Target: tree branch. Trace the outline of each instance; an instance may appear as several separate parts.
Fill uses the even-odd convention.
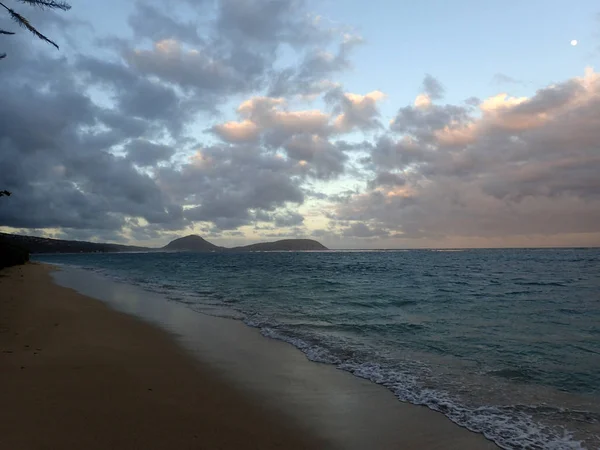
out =
[[[17,0],[23,3],[43,8],[60,9],[66,11],[71,8],[70,4],[62,1],[44,0]]]
[[[30,23],[27,19],[15,11],[5,5],[0,1],[0,6],[4,7],[8,12],[11,17],[18,25],[27,29],[36,36],[40,39],[45,41],[49,43],[59,49],[58,45],[47,37],[41,33],[34,27]]]

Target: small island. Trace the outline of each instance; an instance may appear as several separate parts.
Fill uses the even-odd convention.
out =
[[[231,251],[321,251],[329,249],[317,241],[309,239],[286,239],[284,240],[280,240],[273,242],[268,242],[253,244],[245,246],[232,248]]]

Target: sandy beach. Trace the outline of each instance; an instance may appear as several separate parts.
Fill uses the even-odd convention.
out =
[[[310,437],[309,433],[230,386],[209,370],[196,363],[173,343],[167,334],[132,317],[111,310],[102,303],[53,284],[46,265],[29,264],[0,272],[0,399],[0,449],[11,449],[199,449],[293,449],[326,448],[326,443]]]
[[[386,389],[326,365],[309,362],[299,351],[284,343],[263,338],[258,332],[236,321],[207,317],[183,309],[179,311],[182,334],[179,338],[134,316],[114,310],[105,303],[54,283],[51,276],[52,267],[40,264],[29,264],[0,272],[0,394],[3,404],[0,414],[0,449],[60,449],[239,449],[362,448],[391,449],[492,449],[497,447],[482,436],[458,427],[442,415],[424,408],[399,402]],[[158,298],[161,306],[150,307],[158,318],[167,317],[170,306]],[[101,290],[80,279],[84,292]],[[117,285],[115,297],[125,296],[121,288]],[[185,326],[194,333],[185,336]],[[153,305],[149,297],[147,302],[132,302]],[[135,315],[135,309],[124,309]]]

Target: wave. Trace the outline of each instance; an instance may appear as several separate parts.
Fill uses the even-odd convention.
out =
[[[530,282],[516,281],[515,283],[516,285],[525,286],[541,286],[560,287],[566,287],[566,284],[558,282]]]
[[[536,376],[530,370],[524,369],[501,369],[499,370],[488,371],[486,375],[494,376],[516,381],[523,382],[531,382],[535,380]]]
[[[470,407],[445,391],[422,386],[417,375],[408,371],[403,371],[396,368],[389,368],[376,361],[349,360],[339,356],[336,351],[318,343],[314,343],[265,324],[246,319],[244,321],[247,325],[258,328],[263,336],[289,343],[303,352],[309,360],[333,365],[337,368],[386,387],[401,401],[430,408],[443,414],[455,423],[472,431],[480,433],[503,449],[586,450],[584,443],[576,439],[572,433],[563,428],[544,425],[532,416],[540,407],[535,405],[490,406]],[[569,410],[554,410],[553,413],[574,414]],[[592,412],[575,412],[588,418]],[[346,350],[346,353],[355,354]]]

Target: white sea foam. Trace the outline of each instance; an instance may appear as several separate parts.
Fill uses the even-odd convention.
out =
[[[460,400],[443,391],[421,387],[417,375],[387,368],[376,362],[364,361],[344,361],[331,350],[321,345],[310,343],[305,339],[287,334],[279,328],[269,326],[267,320],[247,319],[243,321],[248,325],[259,328],[263,336],[287,342],[298,348],[312,361],[331,364],[354,375],[384,386],[391,390],[399,400],[418,405],[426,406],[445,415],[455,423],[472,431],[480,433],[497,444],[500,448],[508,450],[522,449],[573,450],[585,450],[583,443],[574,438],[573,434],[561,427],[553,427],[540,423],[530,414],[517,407],[470,407],[462,404]]]

